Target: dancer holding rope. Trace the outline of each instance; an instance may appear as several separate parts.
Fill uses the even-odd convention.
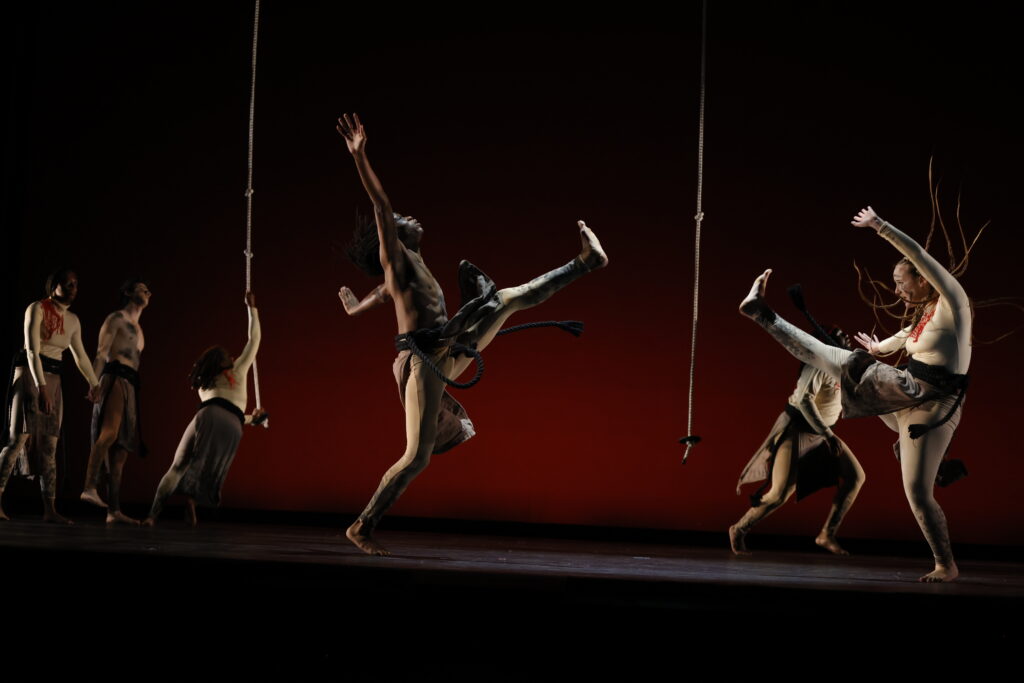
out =
[[[259,425],[267,416],[259,406],[249,415],[244,414],[248,401],[247,375],[255,360],[261,338],[259,319],[254,294],[247,291],[245,299],[249,317],[247,344],[238,358],[232,358],[226,349],[217,345],[207,349],[195,363],[190,374],[191,387],[198,391],[201,402],[199,409],[183,434],[171,466],[160,481],[149,515],[143,524],[153,527],[167,499],[175,492],[187,497],[186,520],[191,527],[197,525],[196,503],[213,506],[219,505],[222,486],[236,453],[244,424]]]
[[[472,425],[461,406],[444,390],[445,382],[430,369],[433,364],[447,378],[457,378],[472,363],[472,357],[458,356],[451,350],[458,344],[482,351],[498,333],[503,323],[514,313],[537,305],[576,279],[607,264],[607,258],[595,234],[580,220],[579,225],[582,248],[580,254],[567,264],[517,287],[498,290],[486,275],[464,260],[460,265],[459,280],[465,303],[449,321],[441,288],[425,264],[419,250],[424,229],[414,218],[393,213],[391,204],[365,153],[366,133],[357,116],[339,118],[337,130],[344,138],[375,211],[375,226],[368,226],[352,245],[348,254],[365,272],[384,275],[385,282],[361,302],[345,287],[338,293],[347,312],[357,314],[390,300],[395,304],[399,335],[396,341],[401,350],[394,366],[405,411],[407,444],[403,456],[384,474],[380,485],[361,515],[346,531],[346,537],[367,554],[384,555],[390,554],[373,536],[377,523],[412,481],[428,465],[431,455],[452,448],[473,435]],[[428,360],[411,350],[417,347]]]
[[[905,492],[912,510],[935,558],[935,569],[919,579],[924,582],[952,581],[958,576],[943,512],[933,494],[936,474],[958,424],[971,354],[972,313],[969,298],[958,281],[915,241],[880,218],[869,205],[852,219],[853,226],[872,228],[905,256],[894,268],[895,291],[912,314],[911,325],[883,342],[859,332],[856,340],[868,349],[852,352],[826,345],[784,320],[769,307],[764,299],[769,270],[758,276],[739,310],[762,326],[796,358],[822,371],[841,383],[844,418],[882,415],[889,426],[898,430],[900,462]],[[871,356],[888,353],[903,347],[911,357],[907,371],[877,361]]]

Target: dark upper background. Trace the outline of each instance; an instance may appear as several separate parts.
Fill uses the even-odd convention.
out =
[[[856,294],[853,259],[886,280],[898,255],[885,241],[847,222],[867,202],[912,236],[923,238],[929,223],[927,161],[933,153],[949,218],[962,189],[962,221],[971,233],[991,218],[963,282],[975,299],[1023,294],[1017,273],[1021,144],[1017,44],[1003,10],[900,9],[884,4],[835,7],[833,3],[714,4],[710,13],[703,266],[694,430],[705,438],[684,468],[675,440],[685,432],[695,192],[699,13],[696,3],[679,20],[633,8],[631,17],[583,14],[556,20],[522,6],[494,6],[457,15],[356,10],[339,3],[269,2],[262,7],[257,107],[254,283],[265,333],[258,363],[271,430],[248,430],[225,490],[226,506],[357,513],[403,446],[402,418],[391,373],[393,318],[390,309],[348,319],[335,296],[341,283],[364,293],[375,284],[333,253],[368,204],[332,119],[343,111],[359,111],[369,131],[369,153],[398,211],[414,214],[425,226],[424,254],[456,305],[455,273],[459,258],[471,259],[502,285],[516,284],[570,259],[578,248],[574,225],[582,217],[599,232],[612,264],[519,319],[581,318],[589,328],[579,341],[549,330],[503,339],[487,351],[488,374],[478,387],[461,395],[480,435],[439,458],[394,509],[404,515],[714,530],[724,529],[745,507],[732,491],[736,477],[791,392],[797,363],[734,309],[755,274],[773,266],[771,299],[793,318],[783,287],[800,280],[818,317],[853,330],[870,329],[873,318]],[[244,3],[39,4],[4,12],[9,112],[5,123],[3,344],[18,345],[23,306],[41,295],[44,275],[59,263],[74,263],[82,281],[77,310],[92,354],[102,318],[116,307],[116,286],[132,272],[150,277],[154,296],[145,314],[144,413],[151,458],[129,461],[128,500],[147,502],[197,401],[184,380],[195,356],[209,344],[244,345],[244,199],[251,5]],[[1024,514],[1014,501],[1019,464],[1016,337],[974,350],[972,391],[953,448],[973,472],[968,480],[939,493],[956,540],[1019,545]],[[848,537],[919,538],[882,422],[868,419],[839,425],[870,476],[844,531]],[[70,370],[66,406],[69,454],[65,492],[79,488],[88,446],[85,384]],[[827,492],[767,520],[765,531],[812,534],[826,515]],[[989,339],[1024,322],[1013,309],[981,309],[976,337]],[[14,485],[13,495],[32,498],[32,486]]]

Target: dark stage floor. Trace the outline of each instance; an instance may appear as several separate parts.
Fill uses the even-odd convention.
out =
[[[362,555],[329,527],[210,522],[193,531],[172,520],[155,529],[108,527],[87,519],[69,528],[22,520],[0,525],[0,553],[9,598],[1,613],[15,649],[43,649],[37,634],[49,625],[59,630],[68,666],[115,640],[121,657],[167,678],[220,678],[252,673],[311,676],[372,668],[382,657],[393,672],[435,672],[463,678],[485,660],[491,681],[546,667],[576,671],[623,665],[642,654],[644,664],[677,658],[704,663],[732,655],[749,656],[787,643],[819,653],[824,662],[833,644],[860,643],[862,666],[917,643],[930,648],[929,665],[938,666],[955,650],[1001,658],[1024,634],[1015,618],[1024,604],[1024,564],[1015,561],[963,560],[961,581],[950,585],[922,585],[913,580],[929,568],[927,559],[868,554],[839,558],[820,552],[760,552],[749,558],[734,558],[726,549],[653,543],[398,531],[380,533],[395,555],[384,559]],[[174,665],[157,664],[174,651]]]

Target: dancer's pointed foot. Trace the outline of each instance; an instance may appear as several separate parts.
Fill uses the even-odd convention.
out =
[[[746,298],[739,304],[739,312],[766,327],[775,322],[775,314],[765,301],[765,294],[767,281],[773,270],[767,269],[759,276],[755,280]]]
[[[111,525],[115,524],[140,525],[140,521],[126,515],[119,510],[117,511],[108,511],[106,518],[106,524]]]
[[[734,525],[729,527],[728,531],[731,550],[736,556],[747,556],[753,554],[747,548],[745,544],[745,532],[741,531],[738,525]]]
[[[818,546],[823,548],[836,555],[843,556],[848,556],[850,553],[841,547],[834,536],[829,535],[825,532],[821,532],[815,539],[815,542]]]
[[[952,563],[948,566],[944,566],[936,564],[935,569],[931,572],[919,578],[919,582],[929,583],[952,582],[960,575],[956,563]]]
[[[363,531],[364,524],[362,520],[357,520],[346,530],[345,534],[348,539],[361,550],[367,554],[381,556],[388,556],[392,553],[385,548],[373,539],[371,533]]]
[[[0,521],[10,521],[10,518],[6,515],[2,509],[1,507],[0,510]]]
[[[608,263],[608,258],[603,249],[595,233],[587,226],[583,220],[579,220],[578,225],[580,229],[580,235],[582,244],[582,248],[579,257],[584,266],[590,271],[606,266]]]
[[[101,508],[107,508],[108,506],[100,497],[95,487],[84,490],[80,496],[80,500]]]
[[[141,526],[148,527],[155,527],[156,523],[156,518],[152,517],[148,517],[141,522]]]

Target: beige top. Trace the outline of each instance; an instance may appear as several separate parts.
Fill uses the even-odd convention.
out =
[[[200,389],[198,393],[201,401],[205,401],[216,397],[228,400],[245,413],[248,401],[247,386],[247,377],[249,369],[254,361],[260,344],[261,336],[258,314],[256,308],[249,308],[248,341],[241,354],[236,358],[230,371],[218,374],[212,387],[208,389]],[[227,378],[229,372],[232,379]]]
[[[911,261],[917,270],[938,292],[939,298],[915,329],[906,328],[879,343],[879,352],[888,353],[904,348],[913,359],[931,365],[942,366],[954,374],[966,374],[970,365],[972,318],[969,298],[957,279],[944,268],[914,240],[888,223],[884,223],[878,234],[890,242]]]
[[[819,434],[832,436],[830,427],[837,422],[842,412],[840,385],[826,373],[806,364],[802,370],[795,390],[788,400],[788,404],[798,409],[815,432]]]
[[[64,305],[49,298],[33,303],[26,310],[24,320],[25,347],[29,370],[37,387],[45,386],[46,382],[40,355],[60,361],[64,351],[70,348],[76,364],[80,371],[92,388],[99,384],[82,343],[80,320]]]

